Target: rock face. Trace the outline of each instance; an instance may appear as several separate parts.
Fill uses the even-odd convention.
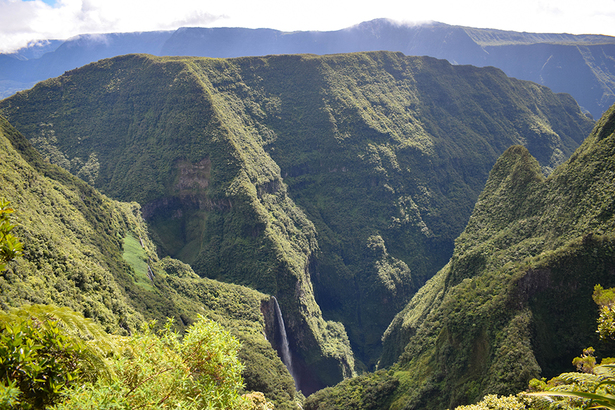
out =
[[[0,109],[28,138],[50,147],[48,159],[88,158],[95,153],[99,166],[95,185],[112,197],[139,202],[162,251],[189,263],[199,275],[249,286],[276,297],[284,315],[291,352],[297,356],[296,365],[309,369],[314,381],[303,392],[335,383],[356,370],[373,368],[381,352],[381,334],[418,288],[446,263],[494,162],[510,145],[523,144],[539,159],[539,173],[548,173],[574,151],[593,125],[569,95],[554,94],[545,87],[506,77],[499,69],[452,65],[429,57],[407,57],[400,53],[375,52],[328,56],[296,55],[230,59],[168,58],[134,55],[104,60],[70,72],[0,102]]]

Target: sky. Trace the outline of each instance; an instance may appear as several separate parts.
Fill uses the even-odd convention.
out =
[[[435,21],[453,25],[543,33],[600,34],[615,36],[615,0],[373,0],[369,1],[327,0],[130,0],[0,0],[0,52],[11,52],[33,41],[45,39],[65,39],[81,34],[172,30],[182,27],[229,27],[270,28],[287,31],[318,30],[322,31],[337,30],[377,18],[388,18],[404,23]]]

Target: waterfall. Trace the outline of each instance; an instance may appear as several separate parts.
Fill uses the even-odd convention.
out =
[[[287,335],[284,322],[280,308],[278,302],[276,298],[272,296],[274,303],[274,307],[278,325],[279,334],[281,342],[281,346],[279,347],[282,361],[287,368],[294,380],[296,389],[298,389],[297,377],[296,376],[293,369],[292,362]]]

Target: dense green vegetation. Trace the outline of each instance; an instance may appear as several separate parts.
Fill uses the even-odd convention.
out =
[[[9,202],[4,198],[0,198],[0,272],[6,270],[6,263],[20,256],[23,248],[23,246],[15,236],[11,232],[15,226],[10,222],[10,215],[15,211],[9,207]]]
[[[306,392],[337,382],[357,370],[373,368],[381,353],[381,334],[418,288],[445,264],[496,159],[509,145],[524,144],[539,161],[542,174],[547,174],[572,153],[593,126],[569,95],[557,95],[542,86],[509,78],[497,69],[456,66],[429,57],[407,57],[399,53],[374,52],[320,57],[305,55],[229,59],[165,58],[135,55],[103,60],[42,83],[1,102],[0,110],[48,159],[85,178],[111,197],[139,203],[162,252],[190,264],[198,275],[249,286],[277,297],[284,313],[292,351],[297,355],[298,368],[305,369],[303,385]],[[129,250],[132,239],[121,233],[141,291],[149,291],[142,258]],[[316,375],[308,384],[307,374]]]
[[[608,285],[613,283],[612,273],[615,268],[615,220],[613,209],[615,162],[615,105],[606,113],[586,140],[567,162],[545,179],[538,163],[523,146],[510,147],[496,162],[465,230],[456,241],[455,251],[449,263],[419,291],[408,305],[392,322],[384,337],[384,352],[380,366],[391,366],[399,387],[382,401],[382,409],[448,408],[477,401],[487,394],[511,394],[524,390],[530,379],[541,376],[549,378],[569,370],[573,358],[589,346],[594,346],[599,357],[612,356],[615,351],[612,344],[599,341],[595,329],[598,312],[591,298],[596,283]],[[319,400],[325,401],[343,396],[344,388],[340,384]],[[475,408],[506,408],[492,406],[486,402]]]
[[[238,395],[244,384],[240,374],[243,367],[237,357],[239,342],[215,322],[200,318],[187,328],[183,337],[174,331],[171,320],[158,332],[153,331],[154,321],[128,337],[118,337],[107,334],[100,326],[69,309],[38,305],[24,307],[1,314],[0,335],[0,400],[3,409],[148,409],[176,408],[195,409],[238,409],[250,410],[254,408],[247,399]]]
[[[277,296],[294,335],[302,335],[302,340],[291,339],[306,366],[317,368],[316,388],[339,381],[354,370],[353,357],[342,325],[324,321],[314,299],[307,266],[317,248],[313,225],[288,197],[279,176],[279,168],[249,136],[254,132],[245,128],[229,104],[212,92],[198,65],[174,60],[156,62],[140,56],[130,56],[102,63],[103,67],[111,64],[112,71],[98,76],[99,66],[91,66],[70,81],[74,84],[87,83],[92,75],[97,79],[88,90],[77,90],[83,96],[71,102],[73,114],[62,115],[52,122],[60,151],[66,141],[60,138],[60,129],[67,126],[82,136],[81,143],[72,145],[75,149],[94,143],[100,152],[97,156],[100,164],[98,186],[117,197],[140,201],[163,250],[174,256],[181,256],[194,267],[199,274],[247,285]],[[77,120],[81,115],[90,116],[91,121],[83,122]],[[73,128],[88,123],[86,131]],[[295,298],[297,288],[305,297]],[[112,124],[112,130],[106,130],[105,124]],[[72,159],[75,153],[66,153]]]
[[[31,304],[51,305],[67,307],[98,323],[106,333],[118,335],[134,334],[144,322],[155,320],[160,324],[173,317],[177,331],[184,332],[200,315],[221,325],[240,341],[239,359],[246,364],[243,373],[246,391],[260,391],[279,408],[293,409],[296,396],[293,380],[264,335],[267,328],[261,310],[263,304],[269,301],[269,296],[241,286],[227,284],[198,277],[189,266],[177,260],[158,257],[137,204],[113,201],[62,169],[45,161],[19,133],[0,117],[0,195],[10,201],[10,209],[3,203],[3,210],[12,209],[10,224],[15,226],[10,233],[23,243],[23,256],[7,263],[0,275],[0,305],[3,311]]]
[[[549,380],[545,378],[530,380],[528,390],[512,395],[499,397],[495,394],[488,395],[476,404],[459,406],[455,410],[545,410],[564,409],[571,410],[593,408],[615,409],[615,399],[613,386],[615,386],[614,358],[605,357],[598,365],[594,347],[587,347],[580,356],[573,359],[572,363],[578,371],[563,373]],[[601,340],[613,343],[615,311],[612,309],[615,304],[615,288],[603,289],[601,285],[596,285],[592,298],[600,307],[600,316],[598,320],[598,331]]]
[[[366,374],[345,380],[333,388],[329,387],[321,390],[308,397],[304,404],[304,410],[311,410],[343,409],[355,410],[372,410],[385,408],[391,403],[391,395],[399,385],[399,380],[393,377],[393,372],[388,372],[381,370],[376,372]]]
[[[444,409],[485,399],[478,407],[534,406],[516,397],[495,398],[523,390],[533,377],[553,377],[569,369],[572,358],[591,345],[600,357],[613,352],[612,344],[599,341],[593,327],[597,314],[590,297],[597,282],[610,287],[615,266],[615,211],[613,207],[615,164],[615,105],[574,152],[591,124],[571,98],[532,84],[507,78],[499,70],[457,66],[429,58],[412,58],[391,52],[324,56],[277,56],[226,60],[127,56],[99,62],[48,81],[0,103],[0,108],[41,151],[42,155],[0,116],[0,181],[2,188],[0,208],[0,305],[3,311],[31,304],[66,307],[101,327],[98,339],[117,345],[99,360],[108,374],[80,367],[84,356],[97,357],[84,340],[50,322],[30,318],[2,328],[1,349],[15,353],[15,334],[33,346],[22,377],[8,377],[0,387],[0,401],[34,407],[63,402],[58,408],[82,408],[93,402],[122,407],[184,406],[197,390],[210,391],[223,370],[199,368],[196,373],[213,377],[195,382],[187,357],[192,357],[193,334],[217,334],[227,348],[230,392],[218,406],[237,407],[243,392],[266,407],[295,408],[299,399],[293,380],[272,347],[278,345],[271,294],[280,300],[299,385],[307,394],[373,367],[388,368],[354,377],[315,393],[304,402],[306,409]],[[598,387],[602,378],[589,350],[576,363],[597,370],[590,376],[560,376],[557,382]],[[116,202],[52,163],[56,163],[115,197],[136,202]],[[76,394],[71,383],[90,374]],[[602,333],[612,328],[612,317],[602,320]],[[175,376],[149,384],[164,372]],[[174,326],[159,327],[173,317]],[[156,319],[158,327],[142,325]],[[155,346],[155,355],[142,346]]]
[[[51,325],[46,329],[38,328],[32,321],[24,322],[12,325],[3,323],[3,330],[0,343],[2,374],[8,376],[7,380],[2,380],[4,391],[0,402],[4,403],[3,408],[10,408],[19,403],[26,408],[41,408],[54,403],[66,386],[76,378],[77,369],[73,364],[76,360],[75,355],[79,352],[72,343],[65,340],[58,333],[57,327]]]

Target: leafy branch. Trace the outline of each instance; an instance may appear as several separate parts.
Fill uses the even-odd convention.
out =
[[[4,198],[0,198],[0,271],[4,271],[8,262],[22,255],[23,246],[15,236],[11,234],[11,232],[15,226],[11,224],[10,218],[10,214],[15,211],[9,207],[10,202]]]

